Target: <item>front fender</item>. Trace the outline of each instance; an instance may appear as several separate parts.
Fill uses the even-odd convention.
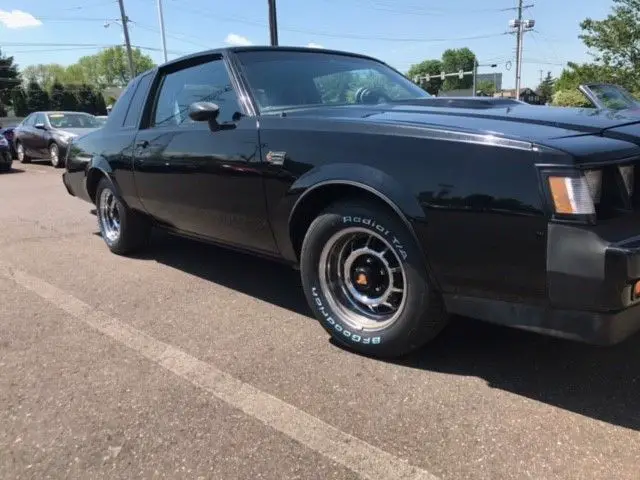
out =
[[[297,255],[292,241],[291,222],[297,211],[309,196],[323,187],[330,185],[341,185],[353,187],[369,193],[388,204],[401,218],[413,234],[412,221],[424,220],[425,214],[417,199],[412,196],[408,189],[384,172],[370,166],[356,163],[338,163],[323,165],[308,171],[294,182],[272,211],[272,223],[277,243],[283,256],[290,261],[297,262]]]

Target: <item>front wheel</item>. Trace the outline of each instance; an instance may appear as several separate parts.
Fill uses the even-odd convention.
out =
[[[306,297],[319,321],[338,343],[358,352],[379,357],[394,357],[406,354],[420,347],[436,336],[445,326],[448,318],[440,297],[430,284],[419,246],[401,220],[393,213],[373,203],[349,201],[337,203],[329,207],[312,222],[304,239],[301,254],[301,276]]]
[[[62,163],[60,159],[60,154],[58,145],[56,143],[52,143],[49,147],[49,154],[51,163],[54,168],[58,168],[62,166]]]
[[[144,216],[128,208],[116,191],[112,183],[107,178],[102,178],[98,185],[96,193],[96,205],[98,224],[103,239],[113,253],[124,255],[132,253],[144,247],[148,241],[150,230],[149,220]]]

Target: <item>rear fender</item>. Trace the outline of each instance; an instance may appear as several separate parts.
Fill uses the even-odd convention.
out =
[[[112,169],[107,160],[101,156],[94,156],[91,160],[87,168],[86,181],[86,189],[91,199],[95,202],[95,197],[97,186],[101,178],[105,177],[110,181],[118,195],[122,198],[122,193],[117,183]]]

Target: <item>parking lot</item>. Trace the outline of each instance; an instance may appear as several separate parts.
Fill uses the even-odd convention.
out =
[[[68,196],[60,180],[61,171],[46,164],[14,164],[13,172],[0,177],[0,478],[282,478],[556,479],[637,479],[640,460],[640,335],[614,348],[596,348],[458,318],[432,345],[401,361],[387,362],[362,357],[336,347],[308,312],[296,272],[280,265],[186,240],[155,233],[150,251],[131,259],[111,254],[99,236],[95,217],[86,203]]]

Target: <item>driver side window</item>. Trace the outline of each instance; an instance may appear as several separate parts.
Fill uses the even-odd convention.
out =
[[[190,119],[188,113],[189,107],[192,103],[202,101],[216,103],[220,108],[218,119],[219,122],[231,121],[236,112],[242,112],[235,92],[223,61],[218,59],[185,68],[165,75],[162,81],[156,105],[152,127],[169,126],[182,126],[191,125],[196,122]]]

